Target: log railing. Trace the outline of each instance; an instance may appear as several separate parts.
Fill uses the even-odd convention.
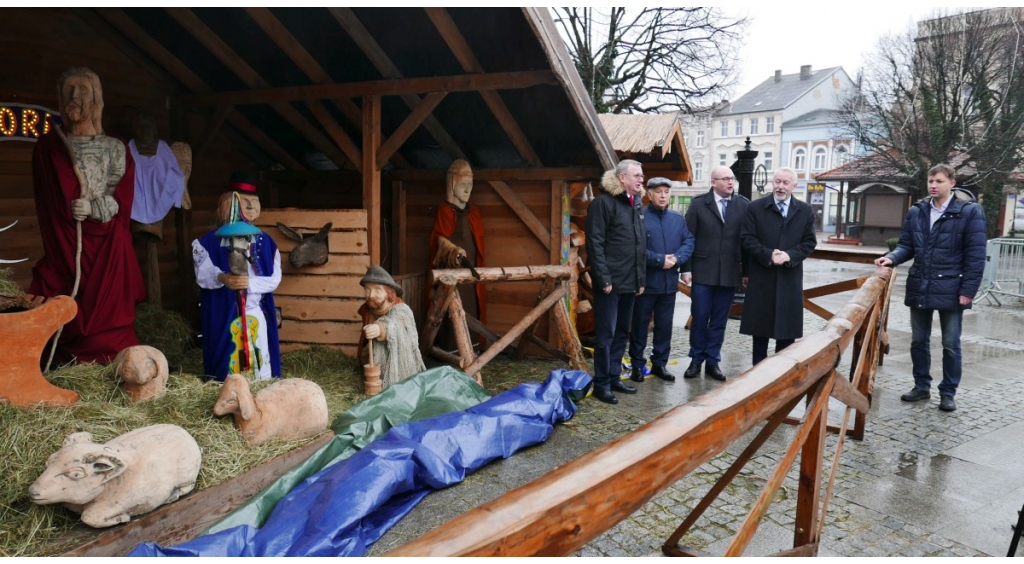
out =
[[[549,265],[468,269],[436,269],[431,271],[434,289],[420,336],[420,348],[424,357],[430,354],[461,369],[481,383],[480,369],[518,338],[519,340],[515,353],[517,359],[522,358],[526,345],[532,343],[568,362],[573,369],[587,371],[587,367],[578,338],[570,320],[565,298],[573,287],[577,276],[573,263],[566,265]],[[515,282],[516,281],[544,281],[534,308],[501,337],[478,320],[466,314],[457,288],[458,284]],[[559,349],[535,335],[536,324],[548,310],[553,311],[558,334],[563,348]],[[458,354],[452,354],[433,345],[445,315],[451,320]],[[470,330],[485,337],[492,344],[478,356],[475,355],[470,335]]]
[[[879,268],[821,331],[808,336],[710,392],[665,413],[649,423],[497,499],[468,512],[384,556],[567,556],[632,514],[657,494],[692,472],[764,421],[765,426],[666,542],[662,550],[668,555],[696,555],[696,551],[676,544],[799,403],[807,403],[794,438],[726,550],[725,556],[742,554],[786,475],[800,454],[799,481],[793,547],[780,555],[816,555],[851,414],[867,414],[873,381],[883,349],[882,331],[894,274],[890,268]],[[846,405],[824,487],[826,434],[830,396]],[[839,371],[840,358],[853,342],[854,346],[850,378]]]

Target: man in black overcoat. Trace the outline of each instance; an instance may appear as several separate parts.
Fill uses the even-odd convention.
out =
[[[766,357],[769,337],[776,340],[776,352],[785,348],[802,336],[803,322],[803,262],[813,251],[817,243],[814,227],[815,216],[810,205],[791,197],[797,183],[795,171],[787,167],[777,169],[774,175],[772,196],[750,202],[740,234],[741,243],[750,260],[747,266],[748,284],[740,329],[740,333],[753,336],[753,350],[752,361],[755,365]]]

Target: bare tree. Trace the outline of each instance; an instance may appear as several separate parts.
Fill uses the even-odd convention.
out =
[[[552,8],[577,68],[599,113],[645,113],[680,110],[690,112],[708,107],[729,94],[736,81],[737,52],[747,19],[727,17],[718,7],[684,7],[680,8]]]
[[[928,169],[936,163],[948,162],[978,191],[988,219],[990,234],[994,234],[1004,183],[1021,162],[1024,145],[1024,23],[1021,10],[1010,8],[939,14],[902,34],[883,38],[866,66],[860,91],[840,102],[839,117],[846,131],[880,163],[880,176],[912,176],[917,196],[925,195]]]

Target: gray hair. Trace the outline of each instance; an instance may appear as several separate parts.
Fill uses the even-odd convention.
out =
[[[617,164],[615,168],[615,172],[616,176],[617,176],[626,172],[630,166],[636,166],[642,168],[642,164],[636,160],[628,159],[624,159]]]
[[[799,177],[794,169],[785,165],[784,167],[780,167],[775,170],[773,174],[773,180],[775,175],[776,175],[780,172],[788,172],[792,177],[795,183],[797,182]]]

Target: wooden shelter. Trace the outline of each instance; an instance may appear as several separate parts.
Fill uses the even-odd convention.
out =
[[[189,184],[194,211],[176,210],[164,221],[164,238],[158,247],[163,306],[197,317],[190,244],[193,239],[215,226],[215,203],[234,169],[258,172],[263,209],[366,210],[368,259],[415,285],[428,267],[427,242],[437,206],[445,201],[445,170],[454,159],[467,158],[476,173],[472,202],[482,210],[490,266],[560,264],[568,258],[569,186],[572,181],[596,181],[617,159],[546,8],[45,8],[5,8],[0,106],[13,102],[51,110],[57,107],[55,84],[58,74],[69,66],[88,66],[102,77],[105,100],[104,120],[106,132],[129,139],[131,119],[142,110],[155,116],[162,140],[188,142],[193,148],[193,172]],[[41,250],[32,192],[31,141],[0,142],[0,216],[20,223],[0,239],[0,257],[30,259],[15,267],[15,279],[26,287]],[[540,282],[502,286],[489,294],[489,327],[500,332],[514,325],[533,305]]]
[[[599,117],[619,158],[636,160],[643,165],[645,177],[650,178],[658,176],[693,185],[693,169],[684,140],[678,112],[661,114],[600,114]]]

